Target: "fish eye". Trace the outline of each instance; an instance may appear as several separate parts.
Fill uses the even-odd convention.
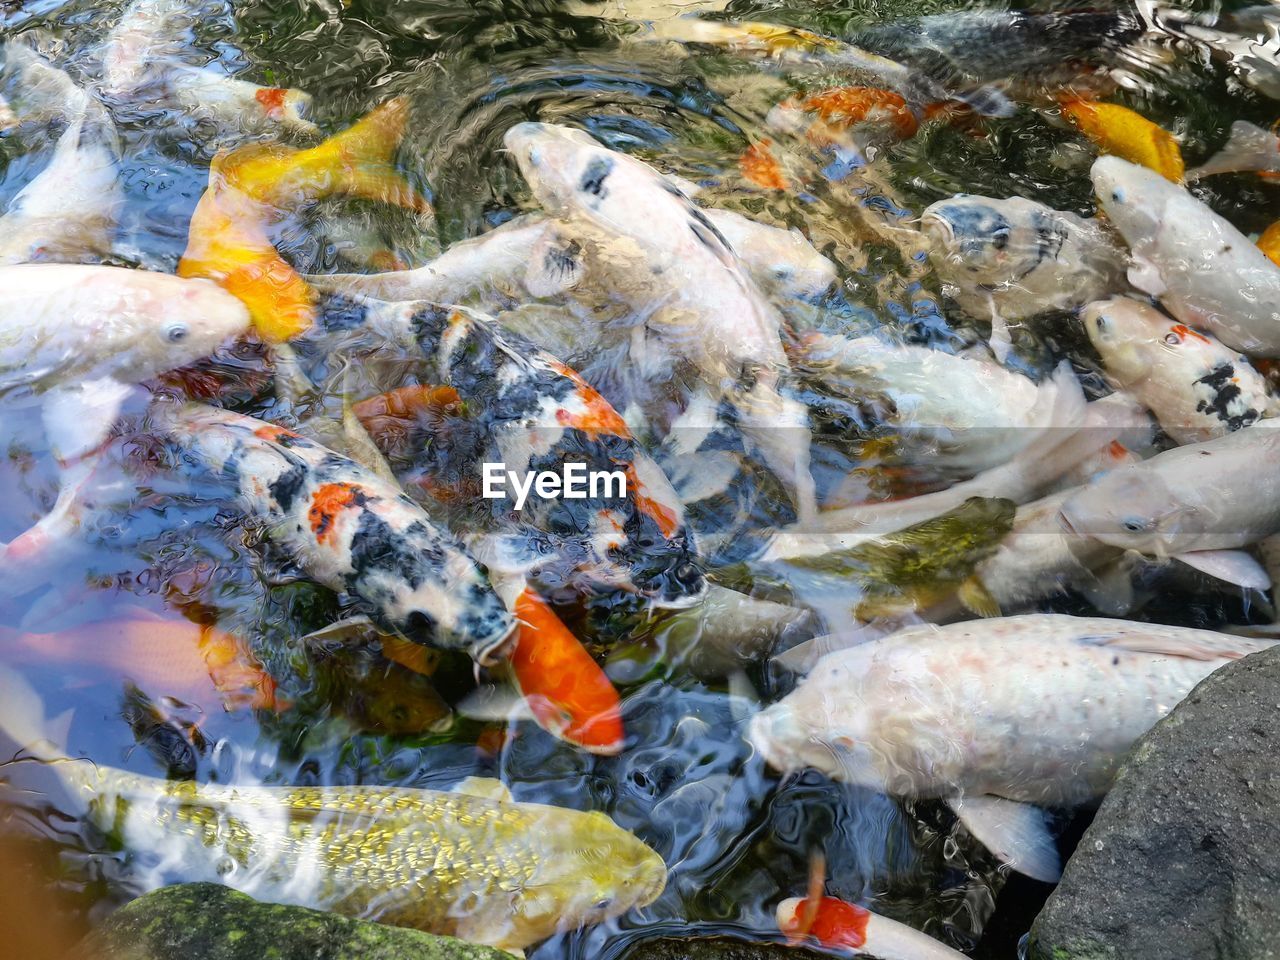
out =
[[[613,902],[612,898],[604,898],[597,901],[594,905],[594,909],[598,911],[604,911],[610,908]]]
[[[996,250],[1005,250],[1009,243],[1009,231],[1006,227],[994,232],[992,236],[992,243]]]
[[[1112,201],[1119,203],[1124,201],[1124,196],[1123,191],[1117,188],[1112,190],[1110,196]]]
[[[1094,324],[1096,329],[1100,332],[1105,332],[1109,326],[1109,320],[1105,314],[1100,314],[1095,317]]]
[[[175,323],[168,326],[164,329],[164,335],[167,340],[172,343],[179,343],[185,340],[188,336],[190,331],[187,325],[179,323]]]
[[[1130,517],[1125,519],[1121,522],[1121,526],[1127,531],[1133,533],[1138,533],[1143,532],[1148,529],[1148,522],[1141,518]]]
[[[1171,331],[1163,337],[1163,342],[1169,345],[1174,346],[1180,344],[1182,341],[1181,337],[1176,333]]]

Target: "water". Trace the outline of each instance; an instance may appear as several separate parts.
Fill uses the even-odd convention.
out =
[[[776,939],[772,905],[804,891],[811,853],[821,849],[829,869],[828,894],[863,903],[976,956],[1008,957],[1047,888],[1016,878],[990,922],[1007,877],[937,803],[903,804],[808,773],[779,781],[741,738],[754,703],[730,693],[723,671],[695,677],[678,648],[638,644],[635,615],[607,599],[573,615],[624,694],[628,749],[618,758],[591,757],[534,728],[459,720],[442,725],[433,687],[452,704],[471,688],[469,664],[448,658],[431,684],[370,652],[310,647],[299,639],[342,615],[337,597],[304,579],[233,506],[227,489],[139,430],[116,443],[111,458],[129,495],[96,518],[80,550],[0,611],[0,627],[68,633],[123,616],[184,616],[242,638],[276,682],[279,711],[225,710],[214,690],[173,690],[160,681],[129,692],[127,653],[99,660],[0,653],[38,686],[51,716],[74,708],[69,752],[140,773],[275,784],[389,784],[446,789],[467,775],[501,776],[519,799],[604,811],[653,846],[672,869],[666,893],[643,911],[539,945],[531,957],[617,957],[646,936],[720,932]],[[372,204],[325,202],[288,226],[280,247],[302,274],[366,269],[369,249],[385,249],[409,265],[537,207],[501,142],[510,125],[529,120],[571,124],[668,172],[708,186],[701,199],[780,226],[796,226],[841,269],[838,293],[782,306],[792,326],[859,333],[885,326],[908,341],[955,351],[982,341],[983,330],[957,317],[951,323],[913,222],[924,205],[959,192],[1029,197],[1089,216],[1091,149],[1043,104],[1006,119],[927,124],[915,138],[876,145],[868,169],[794,138],[793,189],[761,192],[738,173],[742,152],[766,137],[769,110],[799,90],[819,90],[837,77],[794,77],[743,55],[640,41],[611,4],[429,0],[209,3],[190,49],[191,60],[262,83],[301,87],[315,98],[311,119],[331,132],[393,96],[408,95],[415,111],[398,163],[411,182],[435,201],[434,219]],[[169,112],[119,110],[126,206],[116,248],[122,262],[171,272],[177,265],[213,150]],[[1219,62],[1117,54],[1125,75],[1117,99],[1180,135],[1189,163],[1208,155],[1237,118],[1269,125],[1275,104],[1238,86]],[[34,868],[40,882],[61,892],[59,927],[83,931],[131,895],[126,851],[109,850],[87,829],[45,810],[12,815],[43,837]],[[841,2],[734,3],[729,14],[845,36],[905,57],[920,54],[896,20],[957,5]],[[5,34],[32,33],[76,78],[93,69],[91,50],[120,4],[46,1],[3,5]],[[290,420],[303,412],[273,397],[263,350],[243,345],[171,383],[262,417]],[[54,475],[39,439],[11,443],[0,515],[0,540],[16,535],[53,503]],[[876,426],[865,409],[815,394],[815,475],[825,496],[860,462],[851,438]],[[1244,230],[1263,229],[1280,213],[1274,186],[1230,176],[1199,191]],[[1014,365],[1044,375],[1066,353],[1094,394],[1102,388],[1083,336],[1068,324],[1049,336],[1020,338]],[[40,168],[53,136],[37,129],[0,140],[0,201],[7,203]],[[1139,616],[1212,627],[1249,613],[1199,581],[1195,599],[1176,603],[1166,594]],[[1019,67],[1028,100],[1049,90],[1066,56],[1048,50]],[[748,532],[791,519],[790,505],[765,484],[749,510]],[[977,44],[966,67],[974,84],[1005,78],[1009,52]],[[727,562],[748,549],[736,535],[717,542],[714,516],[703,518],[715,558]],[[765,699],[785,691],[758,665],[746,677]],[[1070,595],[1038,609],[1086,613],[1084,600]],[[566,342],[563,360],[590,362]]]

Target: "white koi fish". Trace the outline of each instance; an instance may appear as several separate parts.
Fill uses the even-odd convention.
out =
[[[1059,856],[1038,807],[1073,807],[1094,802],[1106,792],[1131,746],[1215,669],[1271,644],[1203,630],[1115,620],[1040,614],[937,626],[917,626],[823,657],[796,690],[752,719],[748,736],[770,765],[786,772],[812,766],[835,779],[905,798],[945,799],[975,838],[1019,872],[1052,883],[1060,874]]]

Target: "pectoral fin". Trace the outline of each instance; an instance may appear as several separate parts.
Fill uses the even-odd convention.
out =
[[[77,459],[98,448],[106,441],[118,419],[125,400],[137,388],[110,378],[104,378],[55,388],[44,394],[42,417],[50,447],[55,456],[64,463]]]
[[[548,225],[531,247],[525,278],[526,289],[534,297],[551,297],[569,290],[581,280],[584,272],[583,251],[581,244]]]
[[[451,792],[461,794],[499,801],[510,802],[514,799],[510,790],[502,781],[495,778],[472,776],[468,776],[451,788]]]
[[[1002,861],[1018,872],[1044,882],[1055,883],[1060,879],[1062,871],[1061,860],[1055,843],[1048,830],[1044,812],[1035,806],[990,795],[952,797],[946,802],[970,834]]]
[[[1241,550],[1204,550],[1174,555],[1175,559],[1214,578],[1252,590],[1268,590],[1272,584],[1270,576],[1262,565],[1251,555]]]
[[[966,609],[980,617],[988,618],[1001,616],[1002,612],[998,603],[980,580],[975,577],[970,577],[961,584],[957,592],[957,598]]]

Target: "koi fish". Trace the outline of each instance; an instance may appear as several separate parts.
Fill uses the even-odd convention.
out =
[[[1132,263],[1127,274],[1131,284],[1154,297],[1178,320],[1190,327],[1207,329],[1226,345],[1254,357],[1280,357],[1280,268],[1230,223],[1184,189],[1145,168],[1116,157],[1101,157],[1094,163],[1091,173],[1095,192],[1105,213],[1129,245]]]
[[[608,149],[584,132],[561,126],[525,122],[508,129],[504,141],[541,205],[564,225],[558,243],[547,246],[533,261],[538,286],[549,294],[572,284],[574,277],[564,273],[563,250],[638,250],[647,269],[630,270],[610,286],[638,315],[645,316],[644,337],[655,339],[654,348],[685,360],[697,370],[706,387],[734,403],[742,429],[759,451],[761,458],[787,486],[801,516],[816,513],[816,494],[809,466],[808,410],[781,390],[790,368],[780,342],[781,316],[761,293],[724,237],[682,191],[640,160]],[[639,349],[634,324],[629,335],[632,349]]]
[[[1146,303],[1128,298],[1116,298],[1085,306],[1081,316],[1087,334],[1101,356],[1109,383],[1126,391],[1150,408],[1165,431],[1180,444],[1209,440],[1249,425],[1277,410],[1264,378],[1246,359],[1211,336],[1173,320]]]
[[[1038,806],[1074,807],[1098,800],[1106,791],[1133,744],[1215,669],[1271,645],[1209,631],[1107,619],[1040,614],[944,625],[920,625],[825,656],[795,691],[751,719],[749,737],[770,765],[786,772],[811,766],[836,779],[899,797],[944,799],[976,839],[1019,872],[1052,883],[1061,875],[1060,859]]]
[[[430,205],[394,170],[391,161],[407,121],[408,101],[399,97],[381,106],[351,127],[311,149],[299,150],[279,145],[252,145],[217,156],[210,168],[209,184],[192,217],[188,245],[176,271],[182,277],[211,277],[243,300],[249,308],[257,331],[270,342],[282,342],[301,333],[315,322],[315,299],[309,287],[277,251],[271,234],[290,210],[334,194],[399,204],[420,211],[430,210]]]
[[[776,918],[779,929],[794,944],[814,943],[827,950],[860,956],[869,954],[888,960],[956,960],[964,955],[905,925],[874,913],[862,907],[828,896],[821,896],[815,900],[803,898],[787,898],[777,905]]]
[[[1032,317],[1051,311],[1069,311],[1113,293],[1123,282],[1123,251],[1096,222],[1020,197],[1001,199],[976,196],[959,196],[933,203],[922,212],[921,227],[930,242],[929,256],[945,285],[944,290],[968,315],[992,322],[992,345],[998,357],[1009,348],[1007,321]]]
[[[10,663],[92,664],[122,679],[129,679],[147,689],[193,702],[206,702],[211,691],[217,694],[226,709],[284,709],[276,697],[275,683],[241,638],[212,626],[196,624],[182,618],[138,615],[108,619],[54,633],[35,633],[0,627],[0,660]]]
[[[191,406],[178,412],[166,429],[177,442],[211,468],[225,472],[235,481],[244,509],[268,523],[276,539],[307,574],[321,584],[357,598],[381,631],[424,645],[464,651],[482,665],[499,661],[509,648],[515,624],[477,563],[450,534],[438,527],[421,507],[403,495],[397,486],[380,479],[357,464],[287,430],[258,420],[214,408]]]
[[[1172,134],[1130,109],[1118,104],[1104,103],[1073,96],[1059,97],[1062,115],[1096,145],[1102,154],[1113,155],[1148,168],[1175,183],[1181,183],[1185,173],[1185,164],[1178,144]]]
[[[561,739],[599,755],[615,755],[623,750],[624,738],[620,701],[616,690],[601,668],[543,599],[531,590],[525,588],[515,600],[514,613],[519,625],[517,636],[508,661],[516,681],[538,724]]]
[[[1218,578],[1252,588],[1266,589],[1271,582],[1255,560],[1238,550],[1280,531],[1280,476],[1269,468],[1280,460],[1280,431],[1275,420],[1265,419],[1215,439],[1173,448],[1141,462],[1117,468],[1095,479],[1063,504],[1060,516],[1068,531],[1095,538],[1113,546],[1160,558],[1173,557]]]
[[[489,317],[463,308],[444,309],[418,304],[410,322],[426,361],[419,374],[432,385],[404,387],[355,404],[354,413],[411,486],[421,484],[475,499],[483,488],[482,464],[499,462],[519,477],[581,463],[585,472],[623,473],[626,481],[624,495],[604,487],[581,498],[560,497],[525,502],[518,508],[510,490],[486,503],[500,531],[514,522],[522,534],[518,541],[543,545],[527,557],[553,583],[566,583],[565,564],[595,582],[635,591],[663,605],[683,606],[697,600],[706,584],[680,502],[665,475],[641,449],[614,408],[572,370],[516,335],[501,331]],[[466,415],[456,420],[457,430],[442,429],[451,408]],[[517,548],[512,562],[522,566],[527,548]]]
[[[1258,248],[1276,265],[1280,267],[1280,220],[1269,226],[1259,237],[1257,241]]]
[[[1231,125],[1228,142],[1203,164],[1187,172],[1186,179],[1190,181],[1218,174],[1238,172],[1253,172],[1263,179],[1280,179],[1280,138],[1274,130],[1266,130],[1245,121],[1236,121]]]
[[[469,779],[450,792],[402,787],[364,786],[278,786],[202,784],[147,777],[65,755],[62,735],[47,729],[39,696],[22,677],[0,669],[0,731],[6,741],[6,756],[19,749],[40,761],[39,773],[52,774],[69,806],[58,814],[81,819],[114,837],[130,853],[131,884],[148,890],[176,882],[215,882],[270,902],[295,904],[451,936],[512,951],[653,902],[665,887],[667,869],[659,855],[604,814],[515,801],[500,782]],[[46,801],[42,794],[29,790],[11,795],[16,803]]]

